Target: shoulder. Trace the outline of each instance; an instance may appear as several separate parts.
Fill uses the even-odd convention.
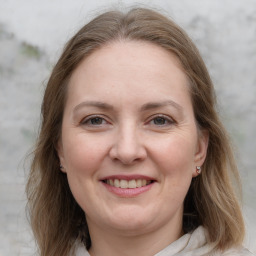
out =
[[[254,254],[245,248],[241,247],[242,248],[233,248],[229,249],[221,254],[221,255],[226,256],[255,256],[255,254]]]
[[[88,252],[83,244],[76,244],[74,252],[75,253],[71,255],[78,256],[90,256],[89,252]]]

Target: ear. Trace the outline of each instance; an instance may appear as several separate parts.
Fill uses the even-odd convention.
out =
[[[62,166],[62,168],[60,168],[61,171],[65,173],[66,173],[65,164],[65,160],[63,152],[63,144],[61,138],[58,142],[56,150],[57,150],[58,155],[60,162],[60,166]]]
[[[198,133],[198,139],[196,151],[194,160],[195,166],[193,174],[193,178],[194,177],[198,175],[196,172],[196,166],[202,166],[205,160],[207,155],[207,151],[209,139],[209,132],[206,130],[199,130]]]

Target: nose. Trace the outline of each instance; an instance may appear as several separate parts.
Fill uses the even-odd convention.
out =
[[[121,162],[122,164],[127,165],[131,165],[144,160],[147,156],[147,152],[142,138],[139,133],[135,127],[128,126],[124,128],[120,128],[116,134],[111,148],[109,154],[112,160]]]

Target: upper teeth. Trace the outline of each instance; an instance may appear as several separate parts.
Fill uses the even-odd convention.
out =
[[[140,179],[134,180],[136,179],[131,180],[127,181],[129,180],[110,179],[106,180],[106,183],[112,186],[122,188],[138,188],[144,186],[145,186],[151,183],[151,181],[150,180]]]

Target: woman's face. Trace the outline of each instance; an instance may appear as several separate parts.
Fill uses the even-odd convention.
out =
[[[71,76],[68,89],[68,95],[63,117],[62,134],[58,150],[61,163],[66,173],[71,190],[76,200],[86,214],[87,220],[90,230],[97,228],[113,231],[126,231],[126,234],[142,234],[163,229],[180,229],[182,224],[183,202],[191,182],[192,178],[196,176],[196,166],[202,165],[205,157],[207,145],[207,136],[197,130],[191,101],[188,89],[188,81],[176,57],[158,46],[144,42],[115,42],[101,48],[82,61]]]

